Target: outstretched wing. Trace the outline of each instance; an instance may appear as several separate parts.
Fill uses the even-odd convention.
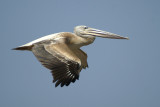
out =
[[[50,69],[54,79],[53,82],[56,82],[55,86],[61,85],[62,88],[64,85],[68,86],[72,81],[73,83],[77,80],[75,79],[79,79],[79,73],[81,69],[81,64],[80,60],[72,51],[66,44],[60,43],[52,43],[55,41],[51,41],[49,42],[45,42],[33,44],[35,45],[32,47],[32,51],[37,58],[46,68]]]

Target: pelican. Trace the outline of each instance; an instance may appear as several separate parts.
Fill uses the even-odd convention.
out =
[[[14,50],[25,50],[32,51],[36,58],[40,61],[43,66],[51,70],[51,71],[53,78],[53,83],[55,83],[56,88],[59,84],[62,88],[64,85],[67,86],[72,82],[73,83],[77,80],[79,79],[79,75],[82,69],[84,69],[88,67],[87,60],[87,54],[83,51],[80,48],[80,47],[88,45],[94,42],[96,36],[97,37],[107,38],[116,39],[130,39],[127,37],[123,37],[119,35],[104,31],[82,25],[80,26],[76,26],[74,29],[74,33],[68,32],[62,32],[49,35],[40,38],[30,42],[26,44],[13,49]]]

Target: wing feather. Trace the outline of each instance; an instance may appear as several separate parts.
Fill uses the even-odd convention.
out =
[[[62,88],[65,84],[67,86],[72,82],[74,83],[78,78],[79,80],[79,70],[81,70],[80,65],[81,67],[80,60],[72,51],[67,45],[63,44],[56,44],[52,43],[55,41],[51,41],[49,42],[43,42],[34,44],[33,48],[32,46],[32,51],[37,58],[41,63],[42,65],[51,70],[52,75],[54,79],[53,82],[56,82],[55,86],[61,85]]]

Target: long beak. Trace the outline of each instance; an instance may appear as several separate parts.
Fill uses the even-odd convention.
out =
[[[129,38],[127,37],[123,37],[119,35],[112,33],[100,30],[92,28],[88,28],[88,30],[87,28],[85,32],[88,36],[89,35],[105,38],[118,39],[125,39],[129,40]]]

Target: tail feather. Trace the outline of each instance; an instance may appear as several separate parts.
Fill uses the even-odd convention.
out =
[[[33,46],[23,46],[21,47],[14,48],[11,50],[31,50]]]

